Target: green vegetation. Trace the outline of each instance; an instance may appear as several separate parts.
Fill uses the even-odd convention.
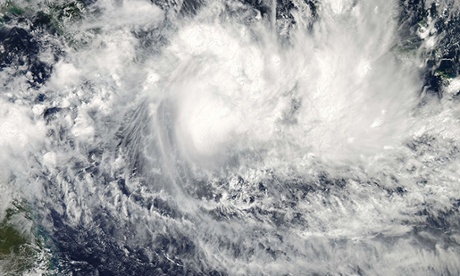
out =
[[[28,240],[23,236],[14,228],[11,226],[0,226],[0,260],[5,261],[3,264],[6,273],[13,274],[24,272],[31,269],[35,266],[35,257],[38,253],[36,249],[32,247]]]
[[[71,1],[64,3],[53,3],[49,2],[37,3],[33,5],[21,5],[20,2],[12,0],[7,0],[6,2],[0,5],[0,26],[14,18],[25,18],[31,21],[34,26],[47,29],[55,33],[62,34],[64,24],[69,21],[78,20],[82,18],[85,6],[80,0]]]
[[[50,22],[56,32],[61,35],[65,33],[64,30],[64,25],[66,22],[70,22],[78,20],[82,18],[84,9],[84,5],[78,1],[73,1],[61,5],[55,4],[50,4],[47,8],[47,13],[42,12],[41,17]]]
[[[83,9],[84,7],[82,3],[78,1],[74,1],[65,4],[61,6],[57,5],[51,6],[56,16],[59,20],[79,19],[82,17]]]
[[[37,267],[37,265],[43,266],[43,263],[47,263],[47,257],[46,251],[41,241],[28,233],[27,224],[32,220],[29,216],[29,211],[23,206],[27,206],[23,203],[15,202],[12,207],[7,210],[5,218],[0,223],[0,265],[4,274],[9,275],[17,275],[31,270]]]
[[[6,1],[6,3],[2,4],[0,4],[0,13],[5,14],[12,16],[19,16],[23,15],[26,11],[25,9],[15,4],[11,1]]]
[[[424,19],[423,19],[416,24],[420,27],[427,28],[428,26],[428,24],[426,20]]]
[[[19,253],[19,248],[27,243],[27,239],[25,237],[21,236],[19,232],[11,226],[7,225],[1,225],[0,228],[0,258],[4,257],[10,254],[11,253]]]
[[[16,6],[12,6],[14,5],[11,6],[7,8],[7,12],[17,16],[24,14],[25,10],[22,9]]]
[[[448,72],[444,72],[440,70],[436,70],[435,73],[441,77],[443,79],[451,79],[455,77],[455,75],[447,73]]]

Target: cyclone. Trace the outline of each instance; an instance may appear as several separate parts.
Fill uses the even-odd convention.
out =
[[[460,10],[456,1],[380,0],[183,0],[79,0],[71,1],[11,0],[0,3],[0,226],[0,275],[456,275],[460,273],[460,189],[459,66]]]

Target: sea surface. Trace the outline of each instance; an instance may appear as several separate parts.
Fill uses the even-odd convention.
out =
[[[0,275],[418,275],[460,275],[460,2],[451,0],[37,0],[0,0]]]

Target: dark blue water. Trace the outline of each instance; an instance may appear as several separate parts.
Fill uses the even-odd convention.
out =
[[[0,5],[0,104],[1,196],[1,217],[18,202],[25,208],[10,223],[39,248],[30,267],[10,268],[15,258],[0,257],[3,274],[100,275],[456,275],[460,273],[459,184],[458,94],[460,90],[459,41],[460,16],[456,2],[394,1],[149,1],[135,0],[110,3],[102,1],[36,2],[11,1]]]

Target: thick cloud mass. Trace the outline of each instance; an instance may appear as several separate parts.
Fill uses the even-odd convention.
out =
[[[458,41],[459,20],[458,5],[452,1],[336,1],[169,1],[125,0],[119,1],[13,1],[0,5],[0,234],[0,274],[115,275],[453,275],[460,274],[459,194],[459,90]],[[28,251],[3,251],[1,242],[15,235],[20,236]],[[31,252],[23,262],[20,252]]]

